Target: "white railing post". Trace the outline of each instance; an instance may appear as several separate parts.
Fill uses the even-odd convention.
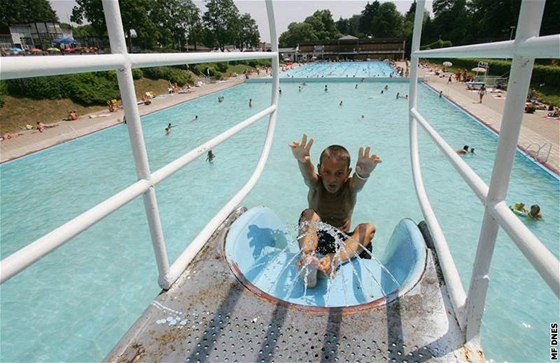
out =
[[[145,146],[133,81],[130,61],[128,55],[118,0],[103,0],[103,5],[112,53],[123,55],[127,61],[124,67],[117,70],[117,77],[123,106],[127,120],[127,125],[138,177],[151,183],[151,177],[147,152]],[[169,271],[169,264],[159,213],[155,189],[153,184],[143,196],[145,209],[150,230],[153,247],[158,267],[160,287],[164,288],[170,285],[164,280]]]
[[[508,87],[508,93],[502,119],[499,141],[485,208],[484,217],[471,279],[467,302],[467,327],[466,336],[467,342],[479,340],[481,322],[483,314],[489,281],[489,270],[496,239],[498,224],[491,212],[495,205],[505,200],[509,183],[523,116],[526,97],[532,73],[534,61],[534,56],[521,56],[516,54],[514,50]],[[514,43],[522,42],[529,38],[538,36],[545,5],[545,1],[522,1],[521,6],[516,37]]]
[[[451,303],[460,327],[464,330],[464,309],[466,298],[466,294],[443,232],[438,222],[434,212],[430,204],[424,185],[421,170],[418,146],[417,127],[418,123],[414,115],[417,100],[418,66],[418,55],[415,53],[419,51],[423,17],[425,6],[425,0],[418,0],[416,7],[413,39],[412,43],[409,88],[409,134],[411,165],[414,184],[419,203],[424,217],[432,235],[434,240],[434,244],[447,287]]]
[[[265,5],[266,3],[267,12],[269,23],[269,29],[271,40],[272,52],[277,54],[272,60],[272,94],[271,103],[276,106],[278,102],[279,92],[279,65],[278,42],[276,30],[274,13],[273,9],[272,0],[266,0]]]

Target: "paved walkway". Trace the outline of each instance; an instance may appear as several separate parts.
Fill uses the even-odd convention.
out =
[[[464,83],[454,81],[450,84],[447,83],[448,77],[440,77],[424,69],[419,74],[425,78],[427,84],[437,91],[442,91],[443,95],[490,128],[499,133],[507,93],[494,93],[489,91],[483,98],[483,103],[479,104],[479,96],[477,91],[471,91],[467,89]],[[518,143],[519,147],[557,175],[560,175],[560,153],[559,149],[560,139],[560,120],[546,117],[548,111],[538,110],[533,114],[524,114]]]
[[[0,145],[0,162],[8,161],[87,134],[112,126],[122,121],[123,110],[112,113],[104,111],[84,116],[76,121],[63,121],[56,123],[56,127],[48,128],[41,134],[35,130],[20,132],[19,136],[11,139],[2,141]],[[556,119],[546,118],[546,112],[539,110],[532,114],[524,114],[521,132],[518,144],[520,148],[526,151],[553,172],[560,176],[560,122]],[[499,133],[507,93],[502,93],[500,98],[496,93],[489,92],[484,98],[482,104],[478,103],[478,93],[466,89],[464,83],[453,82],[447,85],[447,77],[439,77],[423,69],[419,72],[429,85],[459,106],[483,123]],[[243,77],[235,77],[226,81],[209,84],[193,88],[193,93],[160,96],[154,99],[150,106],[139,105],[140,114],[144,115],[167,107],[239,84],[244,81]]]

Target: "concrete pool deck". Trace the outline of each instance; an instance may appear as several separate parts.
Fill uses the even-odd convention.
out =
[[[35,130],[20,131],[17,136],[0,142],[0,163],[20,157],[106,128],[121,123],[124,113],[121,109],[112,113],[102,111],[82,116],[78,121],[61,121],[50,125],[55,127],[46,128],[42,134]],[[460,107],[490,128],[499,133],[507,92],[497,93],[488,92],[481,105],[478,101],[478,93],[467,90],[464,83],[454,82],[447,84],[448,77],[440,77],[424,68],[420,70],[420,76],[424,78],[427,84],[437,92],[442,91],[442,95]],[[560,175],[560,124],[559,120],[546,117],[546,111],[538,110],[533,114],[524,114],[522,126],[518,143],[519,147],[533,157],[556,175]],[[139,105],[140,115],[145,115],[180,103],[234,86],[244,82],[244,77],[239,76],[220,82],[205,84],[200,87],[193,87],[193,92],[186,94],[162,95],[155,98],[149,106]]]

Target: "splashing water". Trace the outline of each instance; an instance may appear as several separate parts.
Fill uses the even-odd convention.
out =
[[[263,268],[262,278],[267,281],[265,290],[275,296],[288,301],[292,298],[295,290],[303,289],[302,297],[305,303],[310,303],[312,298],[316,299],[318,293],[322,293],[324,306],[329,305],[333,288],[333,283],[341,266],[348,265],[360,291],[365,293],[363,277],[350,259],[336,264],[341,258],[341,253],[346,250],[348,242],[352,237],[332,226],[323,222],[304,222],[300,225],[287,225],[286,240],[288,245],[282,249],[278,248],[272,250],[276,253],[272,259],[254,265],[251,269]],[[308,255],[304,254],[300,249],[300,241],[310,236],[309,240],[315,243],[317,236],[317,232],[330,235],[334,239],[335,251],[332,257],[333,267],[328,274],[318,271],[319,275],[326,277],[326,289],[319,287],[310,286],[312,269],[317,269],[316,262],[323,256],[315,251]],[[399,288],[400,284],[387,268],[368,250],[360,244],[353,258],[363,250],[387,277]],[[364,272],[368,274],[384,296],[386,292],[376,275],[377,269],[367,264],[362,264]],[[344,305],[348,306],[348,294],[352,293],[351,282],[345,274],[341,274]],[[281,266],[280,270],[268,267],[273,265]],[[310,255],[315,258],[305,258]],[[283,280],[282,276],[289,276]],[[291,238],[294,234],[298,237]],[[297,234],[292,233],[297,230]],[[370,294],[370,298],[375,297]]]

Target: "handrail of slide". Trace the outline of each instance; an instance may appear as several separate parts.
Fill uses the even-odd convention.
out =
[[[409,108],[410,134],[410,150],[414,184],[422,211],[434,238],[434,242],[453,306],[460,325],[465,330],[467,342],[475,342],[479,340],[481,322],[489,279],[489,267],[497,234],[497,227],[501,226],[557,296],[560,296],[560,263],[549,249],[512,213],[505,200],[523,114],[523,108],[535,57],[542,58],[556,58],[560,52],[560,34],[537,37],[545,2],[522,2],[515,40],[488,44],[481,44],[423,51],[419,50],[425,0],[418,0],[416,9],[411,62],[411,74]],[[422,58],[441,58],[445,57],[464,58],[482,57],[487,58],[513,58],[512,67],[502,125],[490,187],[463,161],[417,110],[418,59]],[[444,236],[426,194],[422,180],[417,137],[417,124],[420,124],[485,206],[485,212],[468,295],[466,295]]]
[[[12,58],[3,58],[0,73],[1,79],[8,79],[98,71],[116,70],[131,143],[137,172],[138,181],[0,261],[0,283],[4,282],[132,200],[141,195],[144,195],[144,202],[159,274],[159,284],[164,289],[169,289],[212,233],[251,190],[261,176],[270,152],[276,124],[279,82],[278,73],[279,64],[274,13],[271,0],[265,0],[273,48],[271,52],[223,53],[129,54],[127,51],[118,0],[102,0],[112,52],[112,55],[89,55]],[[271,105],[152,173],[150,170],[138,111],[132,78],[131,68],[209,62],[216,62],[249,59],[272,59],[272,86]],[[227,204],[216,214],[175,262],[170,267],[160,221],[155,189],[155,185],[164,180],[197,158],[210,149],[266,116],[269,116],[268,127],[262,152],[253,173],[247,182]]]

